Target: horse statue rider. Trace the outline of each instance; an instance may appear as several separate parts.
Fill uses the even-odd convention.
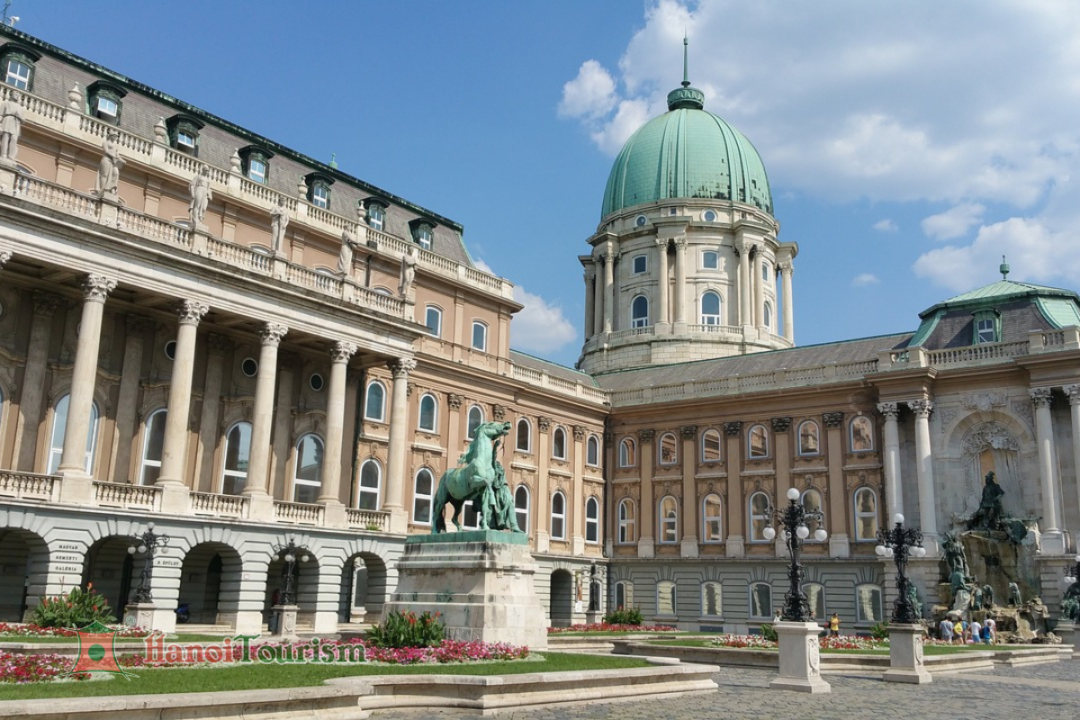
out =
[[[461,456],[458,467],[447,470],[441,477],[433,503],[433,534],[448,532],[443,512],[448,503],[454,508],[452,522],[458,531],[462,530],[459,518],[462,508],[470,499],[477,510],[481,529],[510,530],[517,531],[513,508],[513,499],[506,482],[504,469],[495,456],[504,436],[511,432],[510,422],[486,422],[477,427],[474,438],[466,452]]]

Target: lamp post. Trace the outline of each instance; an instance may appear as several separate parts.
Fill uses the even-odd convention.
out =
[[[279,605],[290,606],[296,604],[296,562],[305,563],[310,560],[310,553],[303,547],[297,546],[294,539],[290,538],[286,545],[277,547],[277,556],[285,562],[282,573],[283,585]]]
[[[153,570],[153,559],[157,549],[165,547],[170,539],[168,535],[154,533],[154,522],[148,522],[145,531],[140,535],[132,536],[128,552],[133,558],[137,554],[143,555],[144,563],[140,575],[140,580],[132,596],[133,604],[149,604],[153,602],[151,585]]]
[[[779,677],[770,682],[769,688],[814,693],[830,693],[832,687],[820,677],[820,652],[818,638],[821,628],[814,622],[809,621],[810,608],[808,600],[802,589],[804,570],[799,560],[803,543],[812,535],[807,522],[816,522],[819,526],[813,534],[815,541],[822,542],[828,537],[821,525],[825,516],[818,510],[807,511],[800,501],[800,491],[792,487],[787,493],[788,505],[782,508],[773,508],[767,505],[764,513],[770,524],[763,529],[763,538],[773,540],[777,535],[772,523],[779,524],[791,559],[788,570],[789,587],[781,614],[782,620],[774,626],[778,638]]]
[[[904,527],[904,515],[897,513],[893,518],[894,527],[890,529],[879,529],[877,533],[878,544],[874,551],[880,558],[893,558],[896,568],[896,584],[898,595],[893,604],[891,622],[898,624],[910,624],[918,622],[920,618],[909,595],[912,586],[906,574],[906,568],[909,556],[917,558],[925,557],[926,551],[921,545],[922,533],[914,528]]]
[[[781,508],[766,507],[764,514],[782,527],[782,537],[786,544],[790,558],[788,571],[789,589],[786,594],[781,616],[784,621],[805,623],[809,620],[810,612],[809,602],[801,587],[805,571],[800,563],[801,547],[811,534],[807,522],[818,522],[818,529],[813,533],[815,541],[824,542],[827,538],[827,533],[821,526],[824,520],[824,514],[817,510],[807,511],[800,501],[800,491],[796,488],[790,488],[787,493],[789,501],[788,506]],[[764,528],[763,535],[767,541],[776,538],[776,531],[771,525]]]

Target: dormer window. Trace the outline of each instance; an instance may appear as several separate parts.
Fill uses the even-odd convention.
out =
[[[380,200],[373,198],[369,198],[366,203],[366,221],[369,227],[380,231],[384,229],[387,204]]]
[[[237,151],[241,159],[243,173],[248,179],[260,184],[267,184],[269,171],[269,161],[274,154],[264,148],[256,146],[249,146]]]
[[[429,220],[421,218],[414,220],[409,223],[412,236],[415,243],[425,250],[431,250],[433,245],[434,231],[435,224]]]
[[[307,200],[316,207],[324,209],[329,209],[330,205],[331,189],[334,179],[321,173],[311,173],[304,178],[308,188]]]
[[[974,313],[974,333],[973,344],[1000,342],[1001,338],[1000,317],[996,311],[992,310],[985,310]]]
[[[0,51],[0,66],[3,70],[3,82],[20,90],[29,91],[33,89],[34,70],[36,61],[40,59],[40,55],[33,50],[8,42]]]
[[[122,98],[126,95],[126,90],[118,86],[103,81],[99,81],[87,86],[88,114],[114,125],[119,125]]]
[[[166,125],[171,146],[175,149],[193,156],[198,156],[199,140],[199,134],[204,125],[201,120],[187,115],[176,115],[166,121]]]

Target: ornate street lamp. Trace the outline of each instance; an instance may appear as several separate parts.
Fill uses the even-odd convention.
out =
[[[800,491],[796,488],[790,488],[787,493],[789,504],[783,508],[774,508],[767,505],[764,512],[765,516],[782,527],[782,538],[786,543],[790,558],[790,563],[788,572],[789,586],[782,611],[782,620],[792,622],[807,622],[810,614],[810,606],[806,595],[802,589],[804,570],[800,563],[800,553],[803,543],[811,535],[807,522],[812,521],[818,523],[818,528],[813,534],[816,542],[825,542],[828,533],[820,526],[824,521],[824,514],[817,510],[807,511],[800,501]],[[776,531],[771,525],[764,528],[763,535],[766,540],[773,540],[776,536]]]
[[[139,583],[134,592],[132,597],[134,604],[147,604],[153,602],[151,587],[153,568],[153,558],[157,549],[166,547],[170,539],[167,535],[153,533],[154,523],[148,521],[146,530],[140,535],[132,536],[128,552],[133,558],[137,554],[143,555],[144,562],[140,577]]]
[[[295,605],[296,585],[296,565],[297,561],[304,563],[310,560],[311,556],[308,550],[295,544],[295,540],[290,538],[287,544],[276,549],[277,556],[285,562],[282,574],[283,586],[279,605]]]
[[[875,549],[876,554],[883,558],[893,558],[896,566],[896,584],[898,595],[894,602],[891,622],[899,624],[914,624],[920,619],[910,598],[911,584],[905,573],[908,557],[923,558],[927,551],[921,546],[922,538],[921,532],[913,528],[904,528],[904,516],[899,513],[893,516],[894,527],[890,529],[879,529],[877,533],[878,545]]]

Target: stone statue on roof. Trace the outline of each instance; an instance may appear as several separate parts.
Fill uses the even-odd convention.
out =
[[[402,259],[398,291],[400,296],[403,298],[407,296],[415,279],[416,265],[417,261],[415,248],[410,247]]]
[[[196,229],[205,228],[205,223],[203,222],[209,201],[212,197],[209,179],[209,169],[205,164],[189,183],[190,200],[189,209],[189,217],[192,227]]]
[[[125,163],[119,152],[119,146],[117,141],[120,133],[114,129],[110,129],[102,146],[103,155],[99,163],[98,175],[95,193],[98,197],[114,201],[118,199],[118,186],[120,170]]]
[[[282,195],[278,200],[278,204],[271,210],[271,227],[272,231],[271,244],[272,250],[275,255],[283,254],[284,239],[286,229],[290,220],[287,207],[285,205],[285,199]]]
[[[342,233],[338,262],[338,272],[344,276],[351,276],[352,272],[353,264],[354,249],[357,243],[355,234],[347,227]]]
[[[14,165],[18,148],[18,141],[23,120],[23,114],[20,102],[21,95],[18,90],[11,90],[7,98],[0,105],[0,163]]]

